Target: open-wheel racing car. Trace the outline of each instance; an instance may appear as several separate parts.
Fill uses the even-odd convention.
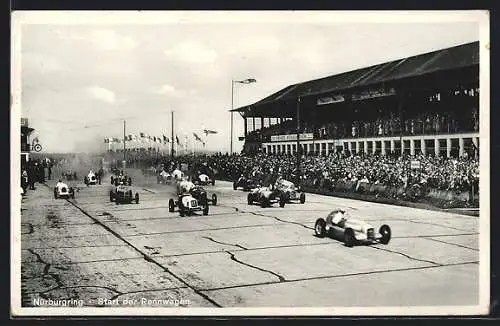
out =
[[[112,175],[111,178],[111,184],[115,185],[116,186],[122,184],[130,186],[132,185],[132,181],[131,178],[121,173],[118,175]]]
[[[344,243],[347,247],[352,247],[357,244],[374,244],[379,243],[384,244],[388,244],[391,238],[391,230],[389,226],[384,224],[379,229],[379,235],[375,235],[375,229],[371,224],[358,220],[349,218],[344,210],[336,209],[329,214],[326,219],[320,218],[316,220],[314,229],[316,236],[321,237],[328,235],[333,237],[342,239]]]
[[[209,211],[209,205],[206,199],[199,200],[194,197],[191,193],[184,193],[177,196],[177,201],[171,198],[169,201],[169,212],[174,212],[176,207],[178,207],[181,218],[186,215],[191,216],[194,212],[198,211],[202,211],[204,215],[208,215]]]
[[[257,187],[257,184],[251,179],[249,179],[241,175],[239,179],[233,182],[233,190],[238,190],[236,189],[241,188],[245,191],[249,191]]]
[[[90,170],[87,176],[84,177],[84,182],[86,186],[92,185],[96,185],[99,181],[97,175],[91,170]]]
[[[247,201],[248,205],[252,205],[254,203],[259,203],[263,208],[268,207],[275,203],[279,203],[279,207],[284,207],[287,200],[285,194],[277,189],[272,184],[268,187],[257,187],[251,190],[247,197]]]
[[[110,197],[110,201],[112,202],[114,201],[117,205],[127,203],[129,204],[135,202],[137,205],[139,202],[139,195],[136,191],[135,195],[134,195],[131,187],[127,185],[123,184],[119,184],[118,186],[113,187],[110,191],[109,195]]]
[[[68,186],[65,182],[64,184],[60,179],[59,182],[55,185],[54,190],[54,197],[55,199],[62,198],[68,199],[70,198],[74,199],[75,197],[75,192],[73,188]]]
[[[157,183],[160,184],[169,184],[172,182],[173,178],[171,174],[164,170],[163,170],[157,174]]]
[[[216,179],[212,178],[206,174],[198,174],[194,179],[194,183],[198,185],[202,185],[205,186],[211,184],[211,185],[215,185],[215,180]]]
[[[294,183],[283,179],[278,179],[276,182],[275,186],[277,190],[284,194],[287,200],[287,202],[294,201],[298,201],[302,204],[305,203],[306,196],[304,192],[302,191],[300,187],[296,187]]]

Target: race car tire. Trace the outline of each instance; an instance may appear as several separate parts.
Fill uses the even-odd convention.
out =
[[[214,178],[211,182],[212,186],[215,186],[215,180]]]
[[[261,201],[261,207],[263,208],[267,208],[265,207],[269,206],[269,200],[266,198],[262,198]]]
[[[381,226],[379,230],[380,236],[381,234],[380,243],[381,243],[385,245],[389,243],[391,239],[391,230],[389,226],[384,224],[384,225]]]
[[[282,197],[281,195],[279,201],[279,205],[282,209],[285,205],[287,200],[287,196],[282,195]]]
[[[128,185],[131,186],[132,185],[132,181],[130,177],[128,179]]]
[[[300,196],[300,203],[303,204],[305,203],[306,198],[305,193],[302,193]]]
[[[135,195],[135,203],[138,204],[139,204],[139,195],[137,192]]]
[[[73,189],[71,187],[69,192],[70,194],[70,198],[74,199],[75,197],[75,193]]]
[[[112,175],[110,180],[111,182],[111,184],[114,184],[114,179]]]
[[[356,244],[356,240],[353,229],[349,228],[346,228],[344,232],[344,243],[346,247],[352,247]]]
[[[88,177],[84,177],[84,182],[87,187],[89,186],[89,181]]]
[[[252,197],[250,193],[249,193],[247,197],[247,201],[248,205],[252,205],[253,203]]]
[[[218,199],[216,194],[213,194],[212,197],[212,203],[215,207],[217,205],[217,201]]]
[[[326,234],[326,221],[322,218],[320,218],[316,220],[315,224],[315,228],[314,228],[316,236],[321,238],[325,236]]]
[[[203,211],[203,215],[206,215],[204,216],[208,215],[209,211],[209,206],[207,203],[204,207]]]
[[[120,201],[117,197],[115,200],[116,205],[119,205],[120,203]]]
[[[56,189],[54,189],[54,198],[57,199],[58,199],[58,194]]]
[[[233,183],[233,190],[237,190],[237,184],[235,183]]]
[[[111,190],[109,193],[110,202],[113,202],[114,198],[113,196],[113,192]]]
[[[182,210],[180,210],[180,217],[184,217],[185,215],[184,211]]]
[[[174,212],[175,208],[175,204],[173,199],[170,199],[169,202],[169,212]]]

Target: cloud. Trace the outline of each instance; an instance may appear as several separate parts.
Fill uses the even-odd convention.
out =
[[[137,46],[137,42],[132,38],[127,36],[123,36],[112,30],[104,30],[101,29],[97,30],[93,30],[90,34],[90,40],[100,48],[104,50],[112,51],[116,51],[118,50],[123,51],[132,50]]]
[[[115,97],[115,93],[105,88],[104,88],[97,86],[92,86],[87,88],[87,91],[89,95],[96,99],[106,102],[111,103],[115,103],[116,99]]]
[[[168,84],[164,84],[154,90],[154,93],[168,96],[173,97],[179,97],[177,98],[183,97],[187,95],[193,95],[197,92],[194,90],[189,90],[189,91],[177,89],[173,86]]]
[[[217,52],[214,50],[206,47],[200,43],[195,41],[185,41],[176,45],[170,49],[164,51],[164,54],[169,58],[173,58],[174,60],[191,63],[197,63],[202,64],[213,63],[217,58]]]

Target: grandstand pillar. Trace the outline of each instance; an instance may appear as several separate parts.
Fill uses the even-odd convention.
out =
[[[391,154],[395,152],[395,140],[391,139],[393,140],[390,140],[390,148]]]
[[[420,141],[421,147],[421,151],[424,156],[426,156],[427,155],[426,150],[426,146],[425,139],[421,139]]]
[[[246,138],[247,134],[248,127],[247,124],[247,119],[246,117],[242,120],[244,120],[244,135]]]
[[[358,141],[356,141],[356,153],[359,154],[360,150],[360,142]]]
[[[367,154],[368,154],[368,141],[364,141],[363,144],[364,142],[364,153]]]
[[[414,139],[410,139],[410,155],[413,156],[415,155],[415,143]]]
[[[328,142],[325,143],[326,147],[326,154],[328,157],[329,153],[329,146]]]
[[[452,145],[451,138],[447,138],[446,140],[447,150],[447,157],[448,159],[451,155],[451,149]]]
[[[348,148],[351,155],[352,153],[352,142],[349,141],[348,144]]]
[[[386,155],[386,142],[387,141],[383,140],[381,142],[381,155],[384,156]]]
[[[372,142],[372,153],[375,154],[377,149],[377,144],[375,140],[373,141]]]
[[[434,140],[435,144],[434,148],[435,150],[435,156],[438,157],[439,157],[440,153],[440,144],[439,139],[436,139]]]
[[[464,153],[464,138],[460,137],[459,140],[459,157],[463,157]]]

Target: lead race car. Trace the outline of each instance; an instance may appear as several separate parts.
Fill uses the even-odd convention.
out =
[[[283,179],[278,179],[277,181],[276,179],[275,187],[286,196],[287,202],[294,201],[298,201],[302,204],[306,203],[305,202],[306,196],[305,194],[300,187],[296,187],[294,183]]]
[[[127,185],[122,182],[118,185],[113,187],[110,191],[109,194],[110,198],[110,202],[111,202],[115,201],[116,205],[123,204],[129,204],[134,202],[139,205],[139,194],[136,192],[134,196],[133,192],[132,187],[128,185]]]
[[[55,185],[54,190],[54,198],[56,199],[63,198],[67,199],[71,198],[74,199],[75,197],[75,192],[73,188],[68,186],[67,184],[62,182],[62,180],[59,180],[57,184]]]
[[[262,208],[268,207],[275,203],[279,203],[279,206],[283,208],[287,200],[286,195],[274,186],[272,184],[267,187],[257,187],[251,190],[247,197],[247,201],[248,205],[252,205],[254,203],[259,203]]]
[[[169,201],[169,211],[174,212],[176,207],[178,207],[181,218],[185,215],[189,216],[198,211],[202,211],[204,215],[208,215],[210,201],[213,205],[217,205],[217,198],[216,194],[211,195],[213,196],[209,200],[205,190],[200,186],[195,185],[195,184],[188,180],[183,180],[177,184],[177,199],[175,200],[171,198]]]
[[[371,224],[358,220],[349,218],[348,214],[344,210],[336,209],[331,212],[326,218],[327,219],[320,218],[316,220],[314,229],[316,236],[321,237],[328,235],[337,238],[341,238],[347,247],[352,247],[357,244],[374,244],[379,243],[384,244],[388,244],[391,238],[391,230],[389,226],[385,224],[380,227],[378,237],[375,233],[375,228]]]

